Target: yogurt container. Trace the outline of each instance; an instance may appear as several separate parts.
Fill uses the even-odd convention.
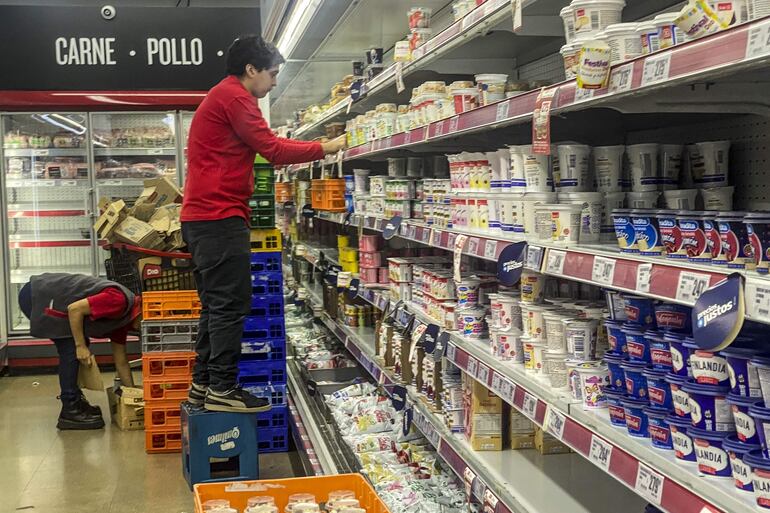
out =
[[[697,0],[686,4],[675,21],[676,26],[682,31],[688,40],[696,39],[710,34],[719,31],[722,27],[716,15],[704,0]]]
[[[658,160],[659,144],[651,143],[653,144],[642,144],[630,145],[626,147],[626,152],[631,172],[632,192],[640,192],[657,191],[659,183],[659,173]]]
[[[626,397],[619,400],[624,409],[627,431],[630,436],[647,438],[649,437],[648,420],[645,410],[648,406],[647,401],[642,399],[638,399],[631,397]]]
[[[669,373],[665,378],[671,387],[672,403],[674,407],[674,411],[677,416],[690,418],[691,411],[692,409],[690,395],[683,387],[687,383],[688,378]]]
[[[557,149],[559,164],[559,178],[555,184],[560,192],[583,192],[590,191],[591,185],[590,180],[589,165],[590,147],[586,145],[572,144],[559,144]]]
[[[582,213],[582,206],[571,204],[541,204],[535,206],[535,232],[538,240],[545,242],[550,242],[561,245],[565,245],[579,242]]]
[[[749,444],[760,444],[760,439],[756,427],[755,419],[749,413],[749,409],[753,406],[762,402],[762,398],[756,397],[747,397],[736,395],[731,392],[727,397],[728,404],[730,405],[737,434],[737,438],[742,442]]]
[[[604,355],[603,359],[608,368],[610,382],[611,386],[617,389],[625,388],[625,372],[622,366],[625,362],[621,356],[608,353]]]
[[[667,209],[680,210],[694,210],[696,205],[696,200],[698,192],[698,189],[674,189],[670,190],[665,190],[663,194]]]
[[[525,193],[521,199],[521,211],[522,217],[523,233],[532,235],[536,234],[536,220],[535,211],[536,207],[542,204],[547,204],[555,202],[557,199],[557,193]]]
[[[729,456],[723,446],[724,441],[727,437],[731,436],[732,432],[719,432],[711,431],[695,428],[688,429],[689,436],[693,439],[696,458],[699,473],[708,476],[729,478],[732,477],[732,470],[730,466]]]
[[[575,36],[574,23],[574,15],[572,5],[568,5],[561,9],[559,14],[563,21],[564,27],[565,38],[568,44],[573,40]]]
[[[660,235],[657,217],[655,212],[651,210],[646,210],[636,209],[631,211],[631,220],[634,228],[636,244],[640,254],[648,256],[658,256],[662,253],[663,249],[662,241]]]
[[[469,308],[462,311],[458,310],[455,312],[457,331],[463,336],[470,338],[483,338],[486,334],[485,317],[487,311],[483,308]]]
[[[604,324],[607,331],[607,336],[609,348],[609,354],[618,355],[624,358],[628,352],[625,334],[622,328],[622,324],[620,322],[607,320]]]
[[[636,34],[640,41],[640,44],[642,55],[646,55],[658,51],[660,47],[660,44],[658,38],[658,28],[652,20],[637,23]]]
[[[575,358],[586,361],[591,360],[595,357],[596,353],[597,331],[598,324],[596,320],[592,319],[568,319],[563,321],[565,326],[564,333],[567,346],[567,351],[572,354]]]
[[[733,200],[734,186],[722,186],[720,187],[704,188],[700,190],[705,210],[724,210],[731,211],[733,208]]]
[[[553,181],[550,170],[550,160],[548,155],[536,154],[532,153],[532,145],[522,146],[524,173],[526,186],[525,187],[526,192],[543,193],[551,192],[553,188]]]
[[[666,409],[649,406],[644,409],[645,414],[647,415],[649,436],[653,447],[666,450],[673,450],[673,445],[670,428],[667,421],[668,411]]]
[[[661,240],[667,258],[686,258],[686,254],[681,252],[682,242],[682,235],[678,224],[677,215],[678,211],[670,210],[663,210],[658,212],[658,223]]]
[[[579,239],[581,243],[591,243],[600,241],[603,203],[603,194],[596,192],[583,192],[579,193],[559,193],[559,201],[562,203],[581,205],[580,235]]]
[[[672,367],[672,372],[681,377],[685,378],[691,375],[689,359],[689,350],[685,345],[685,337],[679,334],[671,332],[667,332],[664,336],[664,339],[668,342],[671,355]]]
[[[656,209],[660,193],[656,190],[651,190],[649,191],[639,192],[633,191],[626,194],[627,203],[629,208],[636,209]]]
[[[604,242],[616,241],[615,227],[612,212],[618,209],[624,209],[626,193],[619,190],[619,192],[607,192],[603,193],[601,227],[601,235],[600,240]]]
[[[728,371],[731,389],[732,394],[747,397],[762,397],[762,393],[759,380],[757,368],[749,363],[751,359],[757,356],[762,352],[758,349],[734,347],[730,346],[720,352],[720,355],[726,358],[728,366]]]
[[[627,209],[616,209],[611,212],[618,246],[622,252],[631,253],[638,253],[638,246],[636,240],[636,232],[632,223],[631,210]]]
[[[770,213],[756,212],[749,212],[744,219],[744,224],[746,224],[747,233],[750,246],[750,254],[747,256],[746,269],[753,269],[760,274],[768,274],[770,271]]]
[[[704,218],[703,225],[706,238],[706,253],[710,255],[711,262],[720,265],[722,261],[718,260],[721,253],[721,240],[715,220],[715,213],[706,212],[706,217]]]
[[[651,406],[662,408],[668,411],[673,410],[673,405],[670,385],[665,379],[667,372],[663,370],[652,369],[647,369],[643,370],[643,374],[646,379],[648,400]]]
[[[565,327],[564,320],[568,318],[568,317],[557,312],[544,312],[543,316],[545,328],[545,337],[548,350],[554,352],[567,352],[567,344],[565,336]]]
[[[692,308],[690,307],[673,303],[661,303],[654,304],[654,310],[657,327],[662,330],[670,331],[689,334],[692,332],[691,319]]]
[[[507,331],[499,330],[496,337],[497,345],[497,355],[504,360],[514,363],[523,363],[523,351],[521,337],[521,332],[517,330],[511,330]]]
[[[598,191],[603,193],[612,192],[619,192],[623,190],[622,178],[623,158],[625,151],[625,145],[619,145],[615,146],[599,146],[593,148],[593,159],[596,183]]]
[[[685,34],[676,26],[675,21],[679,16],[679,12],[672,12],[658,15],[652,20],[657,30],[658,40],[660,49],[669,48],[685,42]]]
[[[571,4],[573,15],[573,25],[575,34],[595,34],[600,31],[605,29],[609,26],[620,22],[622,11],[625,6],[625,0],[573,0]]]
[[[611,50],[611,64],[616,64],[630,60],[642,55],[642,48],[640,39],[636,31],[637,27],[637,23],[620,23],[608,26],[603,32],[606,40]]]
[[[716,264],[726,265],[730,269],[745,269],[746,263],[750,258],[750,248],[747,230],[747,225],[743,222],[746,212],[728,212],[724,211],[718,213],[715,219],[721,242],[721,251],[718,257],[712,261]]]
[[[689,418],[679,417],[675,415],[668,415],[666,419],[668,423],[672,439],[672,444],[676,458],[683,462],[695,462],[696,460],[693,441],[687,431],[692,428]]]
[[[606,387],[603,392],[608,406],[610,421],[613,426],[622,427],[626,427],[625,414],[625,410],[622,404],[622,399],[626,397],[624,388],[612,387]]]
[[[478,278],[465,278],[462,280],[455,283],[457,298],[457,309],[475,308],[478,304],[479,300],[479,289],[481,282]]]
[[[728,185],[729,155],[730,145],[730,141],[711,141],[696,143],[696,145],[700,159],[693,168],[693,180],[696,186],[703,188],[706,187],[723,187]]]
[[[650,357],[653,369],[662,370],[666,372],[671,371],[673,368],[670,346],[663,333],[649,329],[645,334],[650,350]]]
[[[637,362],[623,362],[621,365],[625,378],[626,391],[628,396],[648,401],[647,379],[644,374],[646,368],[646,364]]]
[[[756,369],[762,397],[767,401],[770,400],[770,357],[764,355],[762,356],[756,356],[751,359],[749,365]]]
[[[750,465],[744,461],[744,457],[749,453],[755,451],[760,451],[761,447],[757,444],[750,444],[740,441],[737,436],[731,435],[723,440],[723,448],[728,454],[732,475],[736,488],[744,491],[753,492],[752,479],[752,474]]]
[[[607,367],[602,364],[583,364],[577,366],[576,370],[579,376],[582,400],[584,409],[600,409],[606,407],[606,401],[602,390],[609,385],[609,376]]]
[[[698,349],[696,344],[686,344],[690,351],[689,359],[692,375],[696,382],[702,384],[725,386],[729,385],[730,381],[727,362],[726,358],[718,353],[715,353]]]
[[[625,304],[625,311],[628,323],[635,324],[647,328],[655,328],[654,303],[652,299],[628,294],[624,294]]]
[[[520,282],[521,296],[521,301],[532,303],[539,303],[543,301],[545,275],[529,270],[523,270],[522,273]]]
[[[751,467],[752,485],[753,491],[756,504],[762,509],[770,509],[770,459],[767,459],[765,455],[762,451],[752,451],[744,456],[743,461]]]
[[[735,431],[732,414],[726,399],[730,387],[714,385],[700,384],[690,380],[682,386],[683,390],[688,393],[690,398],[691,416],[692,423],[695,428],[711,431]]]
[[[707,251],[707,241],[703,223],[704,217],[702,212],[692,213],[680,213],[677,217],[679,228],[682,235],[682,246],[679,252],[687,257],[690,262],[701,263],[709,263],[711,260],[711,254]]]
[[[628,352],[628,358],[630,362],[641,363],[647,365],[651,363],[650,346],[644,331],[637,326],[627,323],[623,326]]]
[[[569,41],[559,49],[564,64],[565,78],[568,80],[575,78],[577,71],[579,61],[580,51],[582,47],[582,41],[587,38],[580,39],[582,40]]]
[[[610,319],[618,322],[627,320],[624,295],[619,292],[615,291],[609,290],[605,290],[605,299]]]

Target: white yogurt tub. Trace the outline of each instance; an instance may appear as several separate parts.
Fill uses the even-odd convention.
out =
[[[579,59],[580,49],[582,46],[582,42],[572,41],[562,46],[560,50],[564,65],[565,76],[567,80],[572,79],[576,76]]]
[[[472,110],[479,107],[479,91],[475,88],[465,88],[463,89],[456,89],[452,91],[452,94],[454,106],[454,113],[458,114]]]
[[[723,187],[728,185],[729,157],[730,141],[712,141],[696,143],[697,150],[699,158],[699,162],[693,166],[693,179],[696,186],[703,187]]]
[[[675,21],[679,16],[679,12],[671,12],[658,15],[652,21],[657,29],[657,36],[660,49],[669,48],[681,44],[685,41],[685,34],[676,26]]]
[[[497,330],[496,337],[496,351],[494,354],[504,360],[514,363],[523,363],[524,359],[521,339],[523,334],[518,330],[513,329],[509,330]]]
[[[640,192],[655,191],[658,189],[659,177],[658,154],[659,150],[659,145],[655,143],[639,144],[627,146],[626,151],[628,158],[631,174],[631,184],[633,192]]]
[[[597,35],[594,39],[590,39],[583,42],[578,57],[576,76],[577,87],[583,89],[601,89],[607,86],[608,82],[612,55],[612,51],[608,43]]]
[[[501,306],[500,317],[500,330],[518,329],[521,330],[522,326],[520,300],[512,296],[501,294],[500,293],[499,300]]]
[[[596,192],[582,192],[578,193],[559,193],[559,199],[560,203],[580,205],[581,209],[580,234],[579,239],[581,243],[588,243],[597,242],[600,240],[604,193]]]
[[[512,191],[517,191],[524,192],[526,185],[524,166],[524,150],[527,146],[510,146],[508,150],[509,151],[510,165],[510,182]]]
[[[591,190],[589,160],[591,148],[587,145],[571,144],[559,144],[557,150],[559,161],[559,182],[555,184],[560,192],[585,192]]]
[[[544,313],[548,311],[551,307],[546,305],[534,303],[529,303],[522,301],[520,304],[522,312],[523,325],[529,328],[529,332],[525,331],[532,339],[540,342],[544,342],[546,337],[545,328]]]
[[[521,299],[523,302],[536,303],[542,302],[544,294],[544,288],[545,276],[537,272],[529,270],[523,270],[521,276],[520,281]]]
[[[593,365],[586,364],[580,365],[576,368],[579,375],[582,399],[584,409],[599,409],[606,408],[606,398],[603,392],[604,388],[609,386],[609,374],[607,366],[603,364],[597,364]]]
[[[535,207],[540,204],[552,203],[557,200],[557,193],[527,193],[522,196],[521,203],[522,207],[521,212],[522,223],[523,229],[523,233],[528,234],[535,234]]]
[[[598,322],[594,319],[579,319],[574,318],[564,320],[565,330],[565,338],[567,346],[567,352],[577,359],[584,360],[591,360],[595,357],[596,349],[597,332]]]
[[[648,191],[646,192],[630,192],[626,193],[627,205],[629,209],[653,209],[657,207],[660,192],[656,191]]]
[[[561,390],[568,388],[568,374],[566,362],[567,354],[562,352],[554,352],[546,350],[543,355],[544,361],[544,372],[547,376],[552,389]]]
[[[560,16],[563,20],[565,37],[567,44],[571,43],[575,37],[574,22],[574,15],[572,6],[568,5],[560,10]]]
[[[766,16],[770,16],[770,0],[748,0],[748,12],[750,20],[754,20]]]
[[[607,27],[604,31],[605,39],[611,50],[611,64],[615,64],[636,58],[642,54],[642,50],[641,41],[637,33],[637,23],[619,23]]]
[[[567,347],[565,335],[565,326],[563,321],[570,317],[558,311],[550,311],[543,314],[546,335],[545,337],[548,350],[556,352],[566,352]]]
[[[687,3],[681,11],[675,21],[676,26],[683,32],[688,40],[696,39],[716,32],[727,26],[721,23],[716,13],[707,5],[700,1],[693,1]]]
[[[625,145],[618,145],[614,146],[599,146],[593,148],[593,158],[596,184],[598,192],[613,192],[622,191],[622,180],[623,158],[625,151]]]
[[[564,245],[572,243],[578,243],[580,239],[580,227],[582,212],[583,208],[581,204],[543,204],[535,206],[535,229],[536,235],[540,241]]]
[[[662,144],[660,147],[660,169],[659,167],[660,182],[663,190],[676,189],[678,185],[680,178],[682,163],[683,146],[678,144]]]
[[[697,189],[679,189],[677,190],[667,190],[663,192],[666,208],[672,210],[695,210],[695,203],[698,191]]]
[[[480,94],[480,103],[482,106],[505,99],[505,88],[508,78],[508,74],[480,74],[475,76],[475,80],[477,84]]]
[[[526,185],[526,192],[533,192],[537,193],[542,192],[551,192],[553,187],[553,181],[550,175],[550,160],[548,155],[536,154],[532,153],[532,145],[522,146],[524,174]]]
[[[618,24],[621,20],[622,11],[625,6],[625,0],[573,0],[571,4],[573,12],[573,17],[574,31],[576,36],[580,34],[594,34],[613,24]]]
[[[723,187],[707,188],[701,189],[701,196],[703,200],[704,210],[714,210],[731,211],[733,208],[733,200],[734,186],[729,186],[727,187]]]
[[[612,211],[616,209],[621,209],[625,207],[626,192],[619,191],[617,192],[607,192],[603,194],[601,226],[601,233],[600,240],[603,242],[617,242],[613,218],[612,217]]]
[[[749,9],[750,0],[709,0],[709,5],[716,14],[721,24],[727,26],[745,23],[750,20]]]
[[[660,44],[658,38],[658,29],[653,21],[644,21],[637,24],[636,33],[641,45],[641,54],[644,55],[652,53],[660,49]]]

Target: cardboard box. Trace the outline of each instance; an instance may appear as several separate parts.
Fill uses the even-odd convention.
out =
[[[133,217],[128,216],[118,225],[114,232],[116,238],[120,241],[133,245],[149,249],[162,249],[164,244],[163,240],[155,229],[149,224]]]
[[[114,240],[116,228],[121,224],[128,214],[124,200],[118,200],[110,203],[105,197],[99,203],[99,209],[101,214],[95,223],[94,228],[99,237],[110,241]]]
[[[137,199],[130,213],[134,218],[148,222],[157,209],[165,205],[182,202],[182,194],[179,188],[169,178],[162,177],[144,181],[144,190]]]
[[[502,451],[503,445],[502,435],[473,435],[469,441],[472,448],[477,451]]]
[[[531,449],[535,448],[535,437],[534,432],[530,434],[516,434],[511,436],[510,441],[510,448],[513,450]]]
[[[174,203],[175,204],[165,205],[160,207],[153,213],[148,222],[165,240],[165,250],[170,251],[182,248],[186,245],[182,238],[181,223],[180,219],[181,205]]]
[[[480,413],[495,413],[500,414],[502,413],[503,403],[502,399],[486,388],[486,386],[479,382],[472,379],[471,390],[471,401],[472,411],[477,414]]]
[[[122,430],[144,430],[144,411],[143,388],[121,387],[121,397],[117,397],[112,386],[106,389],[112,422]]]
[[[539,428],[536,428],[535,433],[535,448],[543,455],[568,453],[571,451],[569,447],[551,435]]]
[[[515,409],[511,409],[509,419],[509,432],[511,436],[519,434],[533,434],[536,426],[531,420],[522,413]]]

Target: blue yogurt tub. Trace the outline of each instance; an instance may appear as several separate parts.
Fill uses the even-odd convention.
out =
[[[621,399],[621,403],[624,408],[627,432],[632,436],[648,438],[649,436],[647,415],[644,410],[648,405],[648,401],[629,397]]]
[[[654,306],[655,316],[657,327],[662,330],[670,331],[688,335],[692,333],[691,318],[691,314],[692,308],[687,306],[670,303],[659,303]]]
[[[648,432],[653,446],[660,449],[673,450],[673,445],[670,428],[667,420],[668,410],[661,408],[647,406],[644,410],[648,418]]]
[[[749,361],[760,354],[762,350],[751,348],[729,347],[719,352],[719,354],[727,359],[729,377],[732,394],[748,397],[762,397],[757,368],[749,364]]]
[[[616,388],[625,388],[625,373],[621,365],[626,362],[625,361],[622,356],[611,353],[605,353],[603,358],[608,367],[610,380],[611,385]]]
[[[622,328],[623,324],[619,322],[607,320],[604,324],[607,330],[608,343],[610,349],[609,353],[623,356],[627,355],[627,349],[625,333]]]
[[[623,387],[606,387],[603,391],[608,407],[611,424],[615,426],[624,427],[626,426],[625,415],[625,410],[620,401],[626,396],[624,385]]]
[[[636,241],[636,235],[630,214],[631,209],[614,209],[611,214],[613,221],[618,246],[622,252],[631,253],[639,253]]]
[[[698,471],[702,474],[709,476],[731,478],[732,472],[728,455],[723,445],[726,438],[734,434],[730,432],[710,431],[695,428],[691,428],[687,432],[693,440],[698,467]]]
[[[636,326],[626,323],[623,328],[625,334],[629,361],[643,363],[647,364],[651,363],[650,348],[645,332],[640,329]]]
[[[673,370],[672,358],[670,346],[663,333],[653,330],[649,330],[645,332],[649,347],[651,363],[653,368],[668,371]]]
[[[691,418],[693,427],[707,431],[731,432],[735,430],[731,411],[726,398],[730,387],[724,386],[701,384],[689,379],[681,388],[690,395]]]
[[[647,380],[644,374],[646,367],[646,363],[632,362],[628,361],[621,364],[621,366],[625,376],[625,385],[627,393],[630,397],[642,399],[646,402],[648,401]]]
[[[696,460],[692,438],[689,436],[688,432],[692,427],[689,418],[670,415],[666,419],[671,433],[672,443],[675,455],[678,460],[686,462],[695,462]]]
[[[727,452],[729,459],[733,478],[736,488],[749,492],[753,491],[752,480],[752,474],[750,465],[744,461],[744,457],[751,452],[760,450],[759,444],[748,444],[741,441],[735,436],[730,435],[723,442],[723,449]]]
[[[763,509],[770,509],[770,459],[766,459],[762,451],[752,451],[744,456],[743,461],[751,467],[752,475],[752,485],[756,504]]]
[[[661,408],[669,411],[673,410],[673,405],[670,385],[666,380],[667,371],[652,369],[648,368],[642,372],[646,379],[648,399],[651,406]]]
[[[742,442],[749,444],[760,444],[759,436],[754,419],[749,413],[750,407],[762,402],[762,398],[758,397],[748,397],[740,396],[731,392],[727,397],[727,401],[731,409],[738,439]]]
[[[688,382],[688,378],[671,373],[668,373],[665,378],[671,389],[672,401],[675,415],[690,420],[691,409],[689,394],[683,389],[684,385]]]
[[[685,345],[689,351],[689,358],[691,373],[696,382],[702,384],[725,386],[730,386],[730,378],[728,368],[727,359],[718,353],[699,349],[695,342],[687,339]]]
[[[749,407],[748,413],[754,420],[756,429],[762,450],[765,457],[770,457],[770,450],[768,450],[768,445],[770,442],[768,435],[770,432],[770,408],[767,408],[765,402],[759,402]]]
[[[689,357],[689,349],[684,345],[685,339],[682,335],[670,332],[667,332],[664,337],[669,344],[669,347],[672,359],[672,365],[673,373],[680,376],[685,377],[690,376]]]
[[[625,306],[625,310],[627,318],[627,322],[641,326],[645,328],[655,328],[654,301],[649,298],[627,294],[624,294]]]

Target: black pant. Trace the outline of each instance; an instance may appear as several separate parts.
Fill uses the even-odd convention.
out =
[[[250,310],[251,290],[250,263],[250,233],[245,220],[239,217],[232,217],[223,220],[187,222],[182,223],[183,237],[192,255],[195,271],[194,275],[202,306],[196,349],[197,356],[192,378],[196,384],[205,385],[216,391],[226,391],[234,386],[237,378],[244,318]]]
[[[79,362],[76,356],[76,348],[74,339],[70,337],[69,338],[53,339],[59,358],[58,375],[61,389],[60,398],[62,402],[69,403],[73,402],[80,396],[81,392],[78,386],[77,381],[79,366]],[[19,305],[22,312],[27,318],[31,318],[31,287],[28,282],[21,289],[18,296]]]

